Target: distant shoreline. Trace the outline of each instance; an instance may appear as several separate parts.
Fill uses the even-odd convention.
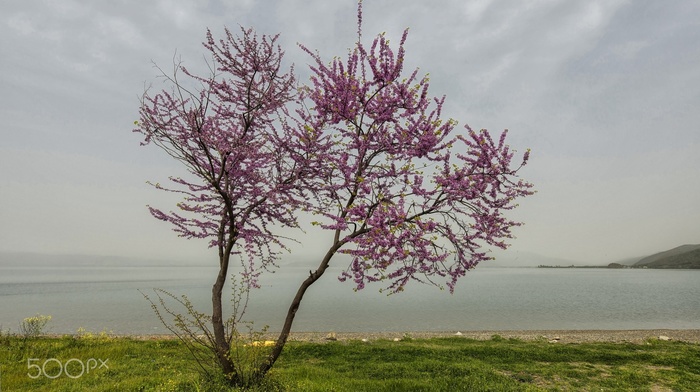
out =
[[[364,340],[400,340],[405,338],[420,339],[456,337],[480,340],[488,340],[497,335],[505,339],[516,339],[528,341],[544,340],[553,343],[643,343],[650,339],[659,339],[700,344],[700,329],[650,329],[646,330],[507,330],[473,331],[429,332],[424,331],[388,332],[295,332],[290,335],[289,341],[317,342]],[[175,335],[164,335],[116,335],[116,337],[132,338],[142,340],[176,339]],[[261,339],[266,340],[275,340],[278,336],[273,333],[267,333]]]
[[[672,267],[664,266],[666,267],[640,266],[630,266],[613,263],[609,265],[596,265],[592,266],[582,265],[568,265],[564,266],[560,265],[539,265],[535,268],[550,269],[617,269],[638,269],[661,270],[696,270],[700,269],[699,267],[690,267],[686,268],[676,267]]]

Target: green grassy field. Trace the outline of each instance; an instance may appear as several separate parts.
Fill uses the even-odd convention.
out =
[[[268,384],[258,390],[311,391],[655,391],[700,391],[700,344],[651,340],[641,344],[588,343],[584,344],[552,344],[542,341],[507,340],[496,336],[487,342],[463,338],[405,339],[398,342],[385,340],[318,343],[289,342],[271,375]],[[0,335],[0,391],[208,391],[215,388],[200,377],[195,364],[178,340],[138,340],[97,335],[74,337],[24,339],[16,336]]]

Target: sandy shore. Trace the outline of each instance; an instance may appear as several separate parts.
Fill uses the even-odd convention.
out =
[[[530,341],[535,340],[544,340],[563,343],[608,342],[620,343],[624,342],[641,343],[652,338],[696,343],[700,343],[700,330],[534,330],[530,331],[463,331],[441,332],[409,332],[357,333],[293,333],[289,340],[310,341],[327,341],[329,337],[334,337],[338,340],[353,340],[400,339],[404,337],[419,338],[450,337],[456,336],[479,340],[487,340],[496,335],[506,339],[513,338]]]
[[[400,339],[406,337],[417,339],[441,337],[459,337],[480,340],[487,340],[496,335],[506,339],[512,338],[529,341],[536,340],[542,340],[554,343],[584,343],[588,342],[635,343],[642,343],[649,339],[657,339],[688,342],[693,343],[700,343],[700,330],[671,330],[659,329],[657,330],[532,330],[520,331],[516,330],[484,331],[412,332],[383,332],[375,333],[369,332],[365,333],[359,332],[296,332],[291,334],[289,341],[326,342],[334,340],[342,341],[357,340]],[[174,338],[174,335],[141,335],[134,338],[148,340],[153,339]],[[267,334],[264,339],[274,340],[278,336],[273,334]]]

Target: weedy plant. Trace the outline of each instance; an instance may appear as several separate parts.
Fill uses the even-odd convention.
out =
[[[0,346],[4,346],[9,345],[10,339],[11,334],[9,329],[7,330],[3,329],[3,325],[0,325]]]
[[[25,318],[20,325],[20,332],[25,338],[34,337],[41,335],[45,333],[44,329],[48,323],[53,317],[49,315],[43,315],[37,314],[36,316],[32,317]]]
[[[264,339],[268,326],[256,331],[253,321],[242,320],[248,305],[250,287],[244,284],[238,284],[235,275],[232,279],[233,288],[231,314],[224,323],[226,342],[229,347],[228,358],[234,367],[232,373],[223,376],[220,370],[219,354],[216,338],[211,328],[212,322],[210,315],[198,311],[186,295],[177,296],[163,289],[154,288],[155,298],[150,297],[142,292],[143,296],[149,301],[153,310],[163,325],[181,341],[195,360],[198,369],[209,390],[217,385],[235,385],[245,388],[261,385],[264,375],[259,372],[260,367],[269,355],[271,348]],[[184,313],[179,312],[176,308],[184,309]]]
[[[4,330],[0,325],[0,347],[6,350],[7,358],[11,361],[19,360],[25,356],[25,354],[31,350],[33,344],[40,335],[44,335],[46,326],[53,317],[49,315],[43,315],[37,314],[36,316],[24,318],[20,324],[18,333],[14,334],[9,330]]]

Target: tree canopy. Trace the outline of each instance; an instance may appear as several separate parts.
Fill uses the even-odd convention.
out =
[[[323,275],[336,253],[351,255],[351,262],[338,278],[352,281],[358,291],[368,283],[381,282],[390,293],[401,292],[411,280],[454,288],[460,277],[487,258],[489,247],[506,248],[513,236],[511,229],[521,224],[506,217],[506,212],[516,207],[518,199],[533,193],[531,184],[519,178],[518,171],[528,162],[529,150],[519,158],[506,142],[507,130],[494,137],[486,130],[476,131],[442,115],[445,98],[429,95],[429,79],[418,75],[418,70],[404,73],[406,30],[395,48],[383,34],[376,37],[368,48],[362,42],[362,7],[358,6],[358,40],[346,58],[324,61],[321,55],[299,45],[312,59],[310,83],[298,87],[292,70],[282,71],[283,52],[276,43],[278,37],[258,36],[251,30],[242,29],[239,37],[226,30],[226,38],[217,42],[209,31],[204,46],[212,56],[211,75],[197,76],[178,64],[174,74],[166,77],[172,89],[143,96],[137,131],[145,135],[145,144],[154,143],[186,167],[193,180],[171,177],[172,187],[155,184],[157,188],[183,195],[178,212],[166,212],[149,206],[152,216],[170,223],[182,238],[207,238],[210,246],[218,248],[220,270],[212,290],[212,345],[224,372],[235,382],[236,365],[229,356],[231,330],[227,331],[222,318],[221,294],[232,256],[240,257],[244,285],[255,288],[259,274],[275,264],[286,244],[278,229],[299,227],[298,218],[306,213],[318,216],[313,224],[334,233],[325,255],[319,257],[319,267],[302,283],[289,308],[283,329],[268,360],[259,368],[262,375],[268,371],[281,352],[306,289]],[[180,73],[201,85],[192,92],[178,79]]]

